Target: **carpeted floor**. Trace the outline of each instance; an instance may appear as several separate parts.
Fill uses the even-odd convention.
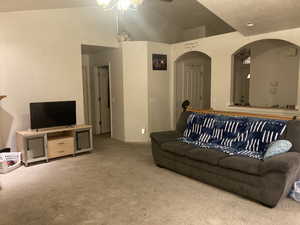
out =
[[[168,170],[159,168],[154,165],[151,156],[150,145],[126,144],[106,138],[98,137],[95,140],[96,150],[90,154],[84,154],[75,158],[70,157],[32,166],[27,168],[23,167],[6,175],[1,175],[2,190],[0,192],[0,225],[120,225],[249,225],[300,225],[300,204],[289,199],[285,199],[273,210],[256,203],[213,187],[177,174]]]

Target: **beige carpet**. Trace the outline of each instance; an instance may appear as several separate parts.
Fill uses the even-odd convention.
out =
[[[95,141],[96,149],[93,153],[79,156],[74,158],[70,157],[32,166],[27,168],[23,167],[7,175],[1,175],[1,181],[3,188],[0,192],[0,225],[7,225],[122,225],[231,225],[300,225],[300,204],[288,199],[283,200],[275,209],[270,209],[256,203],[188,178],[167,170],[158,168],[154,166],[151,156],[150,146],[127,144],[112,140],[98,137]]]

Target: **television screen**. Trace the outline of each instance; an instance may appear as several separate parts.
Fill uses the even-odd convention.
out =
[[[63,126],[75,125],[76,123],[76,101],[67,101],[63,102],[51,102],[35,103],[31,103],[30,106],[31,129],[36,129],[52,127]]]

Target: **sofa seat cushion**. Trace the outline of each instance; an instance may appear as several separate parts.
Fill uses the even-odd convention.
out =
[[[220,160],[225,158],[229,156],[228,154],[218,151],[214,149],[200,148],[195,148],[187,152],[186,156],[191,159],[198,161],[204,162],[213,165],[218,165],[219,161]]]
[[[265,160],[257,160],[246,157],[236,156],[231,156],[224,159],[220,160],[219,165],[224,168],[231,169],[250,174],[255,175],[262,176],[268,173],[274,172],[275,173],[288,173],[299,168],[300,162],[300,154],[295,152],[289,152],[278,155],[274,156]]]
[[[176,139],[182,137],[182,133],[181,135],[180,132],[174,131],[166,131],[162,132],[159,132],[151,133],[150,136],[152,140],[153,140],[160,145],[164,143],[169,142],[176,141]]]
[[[190,150],[194,148],[195,148],[195,146],[190,144],[187,144],[182,142],[176,141],[171,142],[163,143],[161,146],[162,150],[176,154],[182,156],[186,156],[186,155],[188,152]]]
[[[240,156],[230,156],[219,161],[219,165],[224,168],[240,171],[241,172],[250,174],[255,175],[260,175],[260,167],[263,162],[264,161],[254,159],[252,158]]]
[[[185,157],[181,159],[180,160],[177,164],[182,163],[191,167],[194,168],[193,174],[194,173],[196,177],[199,170],[201,170],[227,178],[234,181],[241,182],[256,187],[262,185],[262,176],[258,176],[250,174],[248,174],[235,170],[224,168],[217,165],[212,165],[212,164],[200,161],[196,161],[191,159],[187,157]]]

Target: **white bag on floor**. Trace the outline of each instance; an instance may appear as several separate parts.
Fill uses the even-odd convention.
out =
[[[19,152],[12,152],[8,153],[0,153],[0,174],[4,174],[9,172],[21,166],[21,153]]]
[[[300,202],[300,181],[296,181],[294,184],[293,188],[290,194],[290,197],[294,199],[296,201]]]

